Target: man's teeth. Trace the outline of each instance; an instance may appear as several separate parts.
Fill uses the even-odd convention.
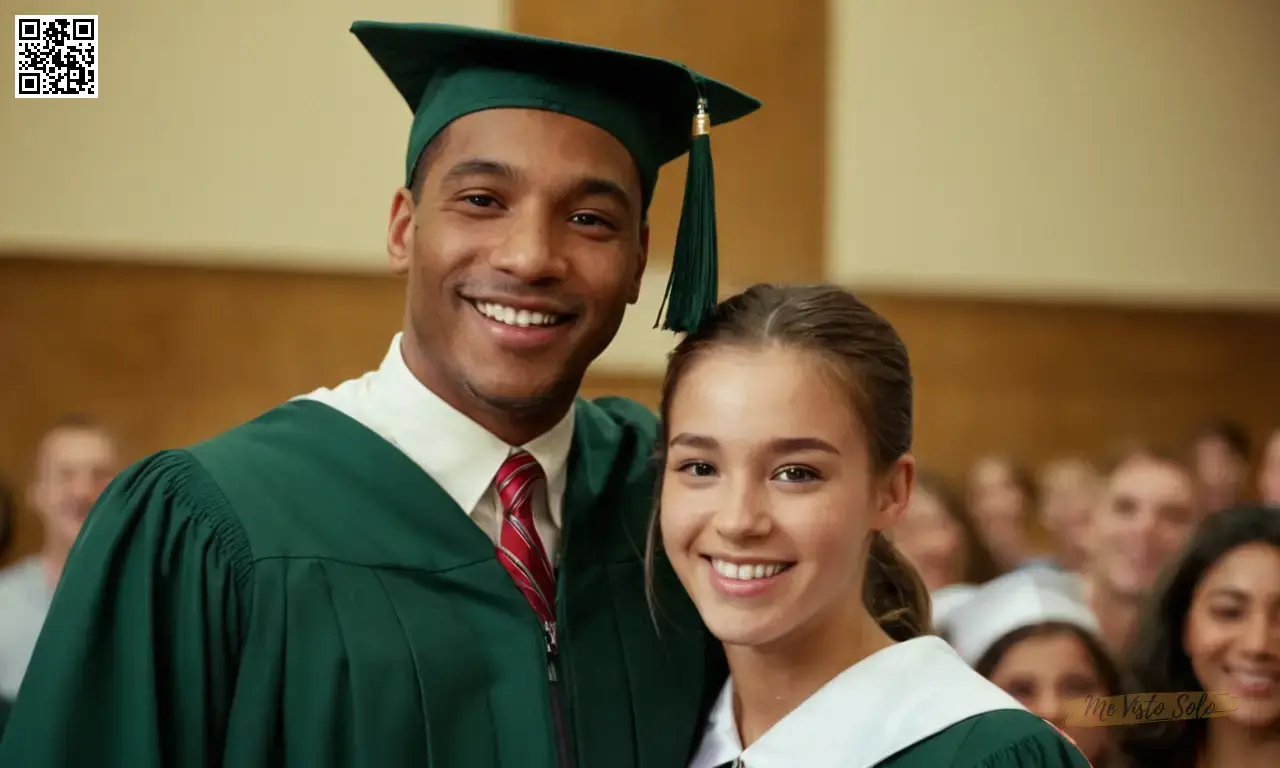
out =
[[[739,564],[717,559],[711,559],[713,568],[721,575],[727,578],[738,580],[749,580],[766,578],[776,575],[788,566],[780,563],[763,564]]]
[[[522,327],[552,325],[559,321],[559,316],[540,312],[518,309],[494,303],[475,302],[475,306],[486,317],[505,324]]]

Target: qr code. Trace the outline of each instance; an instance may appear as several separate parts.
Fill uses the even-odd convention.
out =
[[[15,17],[15,98],[98,98],[98,15],[26,15]]]

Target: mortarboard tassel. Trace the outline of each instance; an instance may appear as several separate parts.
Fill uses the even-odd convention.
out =
[[[706,99],[699,97],[694,120],[683,204],[675,245],[672,267],[662,306],[666,311],[661,328],[679,333],[688,333],[696,330],[718,301],[718,248],[713,164],[710,143],[711,122]]]

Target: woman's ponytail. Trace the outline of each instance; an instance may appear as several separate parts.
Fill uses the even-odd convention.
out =
[[[874,532],[871,544],[863,593],[864,604],[883,630],[896,641],[903,641],[932,633],[930,595],[914,566],[910,564],[882,532]]]

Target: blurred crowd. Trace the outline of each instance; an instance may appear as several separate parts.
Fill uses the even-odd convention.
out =
[[[1172,450],[1137,444],[1125,446],[1105,463],[1067,456],[1032,471],[1010,456],[992,455],[976,459],[961,489],[922,469],[908,513],[892,535],[897,547],[914,563],[933,597],[935,629],[978,671],[1074,738],[1097,766],[1118,765],[1125,754],[1141,765],[1166,765],[1180,749],[1220,754],[1212,765],[1264,765],[1251,750],[1276,748],[1250,742],[1251,727],[1280,724],[1280,428],[1255,452],[1244,429],[1227,421],[1210,424]],[[0,571],[0,705],[15,698],[63,564],[97,496],[121,468],[117,439],[105,425],[87,415],[68,415],[42,437],[24,498],[43,525],[43,546]],[[1152,731],[1148,726],[1086,727],[1070,702],[1125,693],[1227,690],[1238,705],[1227,717],[1189,720]],[[0,490],[0,557],[10,561],[17,496],[17,487]]]
[[[981,673],[1074,738],[1095,765],[1179,765],[1178,755],[1207,754],[1212,766],[1280,765],[1280,574],[1280,429],[1255,454],[1245,429],[1226,420],[1205,425],[1182,446],[1125,445],[1103,463],[1067,456],[1031,471],[1009,456],[985,456],[974,462],[961,490],[928,473],[921,474],[906,518],[893,534],[896,545],[917,567],[933,598],[934,627]],[[1087,717],[1082,702],[1111,696],[1224,690],[1235,708],[1224,716],[1147,724],[1133,711],[1106,724]]]

